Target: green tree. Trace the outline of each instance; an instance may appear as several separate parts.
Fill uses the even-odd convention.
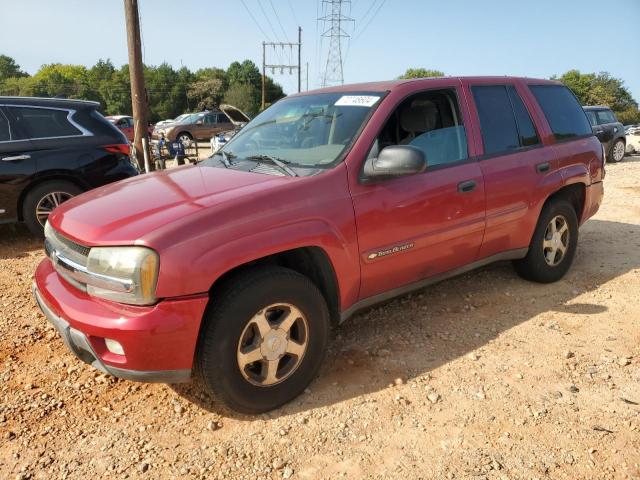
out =
[[[608,105],[615,113],[630,110],[638,110],[638,104],[633,98],[628,89],[624,86],[624,82],[620,79],[612,77],[608,72],[592,73],[582,73],[578,70],[570,70],[559,77],[555,76],[551,78],[559,80],[570,88],[576,95],[583,105]]]
[[[441,77],[445,76],[444,72],[437,70],[428,69],[420,68],[408,68],[404,74],[398,77],[398,79],[411,79],[420,78],[437,77]]]
[[[224,98],[224,102],[233,105],[248,114],[253,115],[258,112],[259,107],[259,103],[256,99],[257,93],[256,89],[250,84],[235,83],[231,85],[225,93]]]
[[[197,71],[194,76],[195,80],[191,83],[187,94],[188,98],[197,109],[212,109],[217,107],[220,103],[228,86],[228,81],[226,72],[222,69],[218,68],[205,68]]]
[[[27,73],[23,72],[13,58],[5,55],[0,55],[0,82],[10,78],[14,78],[27,77],[28,75]]]

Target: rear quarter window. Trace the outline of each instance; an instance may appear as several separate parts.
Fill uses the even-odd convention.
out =
[[[68,110],[45,108],[19,107],[8,107],[19,126],[31,139],[76,136],[82,135],[82,132],[71,123],[68,118],[70,112]]]
[[[541,108],[547,120],[554,135],[557,140],[568,140],[577,137],[592,135],[592,130],[586,115],[575,96],[567,87],[559,85],[530,85],[529,87]]]

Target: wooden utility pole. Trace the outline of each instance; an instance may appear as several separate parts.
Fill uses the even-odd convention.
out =
[[[139,16],[137,0],[124,0],[127,35],[132,106],[132,111],[134,122],[134,154],[140,168],[148,172],[154,169],[148,159],[148,109],[144,78],[141,46]]]

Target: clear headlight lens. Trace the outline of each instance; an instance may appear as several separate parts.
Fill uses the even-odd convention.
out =
[[[140,305],[154,304],[156,300],[155,293],[159,268],[159,258],[157,252],[145,247],[95,247],[90,249],[87,265],[88,274],[101,280],[99,286],[87,284],[87,292],[91,295],[122,303]]]

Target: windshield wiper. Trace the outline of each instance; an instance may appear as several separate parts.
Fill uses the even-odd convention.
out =
[[[269,155],[262,154],[258,155],[252,155],[245,158],[249,160],[263,161],[267,161],[279,167],[279,168],[290,176],[296,177],[299,175],[286,165],[286,161],[282,159]]]
[[[231,166],[231,162],[229,161],[230,157],[231,159],[235,158],[235,155],[231,152],[227,153],[221,150],[218,150],[213,156],[220,155],[222,160],[221,161],[225,167],[226,168],[230,168]]]

